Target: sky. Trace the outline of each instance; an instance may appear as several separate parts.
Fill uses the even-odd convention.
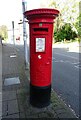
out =
[[[22,0],[0,0],[0,26],[3,25],[3,24],[8,26],[8,28],[11,24],[12,26],[12,22],[13,20],[15,24],[18,24],[19,20],[22,19]],[[34,8],[39,8],[40,6],[40,4],[42,0],[25,0],[27,3],[27,10],[36,9]]]
[[[22,11],[22,0],[0,0],[0,26],[3,25],[7,25],[8,29],[11,25],[12,27],[12,21],[14,21],[16,27],[17,25],[18,27],[18,23],[21,18],[22,20],[22,14],[23,16]],[[52,0],[23,0],[27,2],[27,10],[29,10],[39,8],[40,8],[42,4],[43,7],[43,3],[45,6],[47,4],[48,6],[48,3]],[[60,4],[64,3],[65,1],[66,3],[66,0],[57,0],[57,2],[60,1]],[[63,5],[61,5],[61,8],[62,8]]]

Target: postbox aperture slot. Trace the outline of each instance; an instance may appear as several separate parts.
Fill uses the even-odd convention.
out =
[[[48,28],[33,28],[34,32],[48,32]]]
[[[46,42],[45,38],[37,38],[35,40],[36,44],[36,48],[35,51],[38,52],[45,52],[45,42]]]

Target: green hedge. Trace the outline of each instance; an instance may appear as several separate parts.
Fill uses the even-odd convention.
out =
[[[67,40],[74,39],[78,36],[77,35],[75,31],[73,31],[71,25],[68,23],[67,23],[61,27],[57,32],[56,30],[54,34],[55,42],[60,42],[64,40],[65,38]]]

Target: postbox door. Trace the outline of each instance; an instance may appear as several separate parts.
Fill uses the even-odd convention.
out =
[[[31,68],[30,73],[30,75],[31,83],[36,86],[47,86],[51,84],[51,73],[52,61],[51,63],[52,55],[52,42],[50,38],[49,38],[50,36],[51,38],[50,34],[49,37],[48,36],[48,35],[33,35],[32,38],[32,40],[30,44],[30,55],[31,53],[30,60],[30,70]]]

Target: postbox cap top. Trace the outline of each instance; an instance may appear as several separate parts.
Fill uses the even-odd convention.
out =
[[[59,11],[55,9],[43,8],[39,8],[41,9],[36,9],[30,10],[25,12],[24,15],[28,18],[32,16],[33,17],[35,15],[45,15],[58,16],[59,12]]]

